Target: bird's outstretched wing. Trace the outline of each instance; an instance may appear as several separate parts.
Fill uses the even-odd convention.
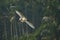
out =
[[[35,26],[34,28],[33,24],[26,20],[27,19],[23,16],[22,15],[21,13],[16,10],[16,12],[20,17],[22,20],[19,21],[23,21],[27,24],[32,28],[35,29]]]
[[[34,25],[28,21],[25,21],[25,23],[29,25],[31,28],[35,29]]]
[[[21,19],[23,17],[21,13],[16,10],[16,12],[20,17]]]

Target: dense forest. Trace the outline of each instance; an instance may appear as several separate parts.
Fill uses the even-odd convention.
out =
[[[0,40],[60,40],[60,0],[0,0]],[[35,29],[33,29],[30,27],[28,27],[30,26],[25,23],[21,23],[19,20],[19,16],[16,14],[15,10],[17,10],[23,14],[28,20],[29,21],[35,26]],[[13,18],[13,20],[10,19]]]

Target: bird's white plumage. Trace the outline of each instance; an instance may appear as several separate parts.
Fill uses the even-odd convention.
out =
[[[32,23],[31,23],[28,21],[27,20],[24,16],[20,15],[22,14],[16,10],[16,13],[21,17],[19,18],[21,22],[25,22],[27,24],[32,28],[35,29],[35,28]]]
[[[21,13],[16,10],[16,12],[20,17],[21,19],[22,17]]]
[[[35,29],[34,25],[28,21],[25,21],[25,23],[27,23],[31,28]]]

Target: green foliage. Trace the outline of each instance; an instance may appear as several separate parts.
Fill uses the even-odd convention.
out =
[[[26,34],[18,37],[19,40],[37,40],[38,36],[41,36],[41,33],[42,33],[42,35],[46,35],[41,38],[43,40],[43,38],[46,38],[46,40],[52,40],[52,37],[53,39],[57,37],[55,37],[56,36],[56,30],[57,30],[57,28],[59,28],[59,26],[60,24],[59,23],[60,21],[57,21],[60,20],[59,18],[60,18],[60,16],[58,16],[58,15],[60,15],[60,14],[58,14],[60,9],[59,8],[60,7],[60,1],[59,0],[0,0],[0,25],[4,24],[6,22],[4,21],[5,19],[4,18],[6,18],[4,15],[8,16],[7,19],[9,21],[9,24],[8,24],[8,22],[6,23],[7,25],[11,25],[10,21],[9,20],[11,19],[12,16],[16,17],[16,15],[15,15],[15,10],[17,9],[18,10],[20,11],[23,12],[24,15],[26,15],[27,17],[30,19],[29,17],[30,17],[29,14],[33,16],[31,18],[33,23],[35,23],[36,26],[38,23],[39,22],[40,25],[40,27],[38,27],[37,29],[36,28],[35,31],[29,34],[28,35],[27,37]],[[41,23],[38,21],[42,19],[39,19],[41,17],[42,18],[42,16],[47,16],[47,17],[50,17],[50,19],[49,22],[47,21],[47,22],[43,22]],[[45,33],[43,34],[42,32],[44,31],[47,30],[47,33],[46,34]],[[15,24],[12,24],[13,25],[13,29],[15,30],[14,27]],[[10,38],[14,40],[14,36],[12,36],[12,38]],[[9,28],[8,27],[6,27],[7,28],[6,30],[10,28],[10,26],[9,26]],[[58,14],[57,16],[58,16],[56,19],[56,14]],[[10,6],[15,6],[15,7],[10,7]],[[16,36],[15,39],[17,38]],[[17,23],[16,25],[18,25]],[[18,26],[16,26],[17,28]],[[4,30],[2,32],[4,32]],[[3,26],[0,26],[3,27]],[[7,32],[9,31],[10,32],[9,30]],[[7,15],[7,14],[9,14]],[[16,20],[14,19],[16,21]],[[3,22],[1,23],[1,22]],[[4,29],[2,28],[2,29]],[[14,31],[14,32],[16,32]],[[5,14],[4,13],[5,13]],[[28,15],[28,16],[27,16]],[[59,24],[59,25],[58,24]],[[21,26],[22,27],[22,26]],[[57,26],[58,26],[58,27]],[[21,29],[21,28],[20,28]],[[19,30],[19,29],[18,29]],[[3,34],[2,34],[3,35]],[[53,38],[54,37],[54,38]],[[45,40],[45,39],[44,40]]]

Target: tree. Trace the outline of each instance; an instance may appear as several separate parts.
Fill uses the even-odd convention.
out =
[[[3,34],[4,31],[7,31],[7,37],[8,39],[7,40],[10,40],[10,37],[11,35],[10,34],[11,29],[14,29],[12,30],[12,40],[15,40],[16,38],[18,38],[18,40],[19,40],[20,37],[20,40],[26,40],[27,39],[27,40],[39,40],[39,36],[41,40],[43,40],[43,38],[46,38],[46,40],[53,40],[56,39],[56,40],[59,40],[59,35],[58,34],[60,30],[57,30],[60,27],[60,21],[59,20],[60,20],[60,14],[59,15],[60,11],[59,10],[60,10],[60,0],[2,0],[0,1],[0,25],[1,27],[0,27],[2,31],[0,31],[1,34],[1,40],[3,40],[5,38],[3,37],[4,34]],[[15,14],[15,10],[17,10],[23,12],[24,15],[28,18],[29,21],[32,21],[33,24],[35,25],[37,29],[33,30],[31,28],[28,28],[28,36],[26,35],[26,32],[25,32],[26,31],[26,26],[25,23],[23,24],[20,23],[19,21],[17,21],[19,17],[18,16],[16,16],[16,14]],[[10,22],[11,17],[13,17],[14,16],[14,19],[13,22]],[[6,29],[5,30],[3,29],[4,28],[4,25],[1,24],[8,23],[6,24],[6,27],[5,27]],[[22,29],[24,33],[24,35],[22,34]],[[43,17],[48,17],[44,19]],[[17,36],[15,36],[15,32]],[[9,27],[11,26],[12,28]],[[5,20],[4,22],[3,20]],[[45,21],[46,19],[47,21]],[[5,18],[7,18],[5,19]],[[13,23],[11,24],[11,23]],[[27,26],[28,27],[28,25]],[[49,31],[51,31],[49,32]],[[53,34],[55,34],[53,35]],[[2,27],[3,27],[3,28]],[[16,32],[17,32],[17,33]],[[52,37],[52,38],[51,38]],[[15,38],[15,39],[14,38]],[[44,40],[45,40],[45,39]]]

